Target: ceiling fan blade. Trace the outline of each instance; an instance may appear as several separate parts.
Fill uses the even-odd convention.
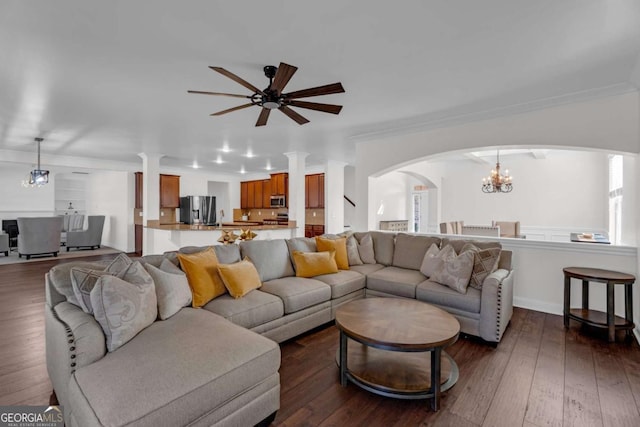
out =
[[[284,105],[283,105],[279,107],[279,110],[295,121],[300,125],[306,124],[310,121],[293,110]]]
[[[339,114],[343,106],[340,105],[328,104],[311,102],[292,100],[288,102],[289,105],[297,107],[302,108],[320,111],[326,113]]]
[[[313,88],[296,91],[285,94],[283,96],[288,99],[293,99],[324,95],[339,93],[343,93],[345,91],[341,83],[335,83],[326,85]]]
[[[269,89],[276,91],[279,96],[282,91],[298,69],[297,67],[281,62],[277,70],[273,81]]]
[[[257,127],[266,125],[271,110],[263,107],[255,126]]]
[[[259,89],[245,80],[221,67],[216,67],[210,66],[211,69],[233,80],[251,91],[263,95],[265,94]]]
[[[232,97],[242,98],[246,98],[250,99],[251,97],[252,96],[235,94],[223,93],[214,92],[200,91],[188,90],[188,93],[196,94],[211,95],[227,96]]]
[[[210,114],[212,115],[210,116],[219,116],[224,114],[242,109],[256,105],[252,103],[248,103],[250,104],[246,104],[238,106],[225,110]]]

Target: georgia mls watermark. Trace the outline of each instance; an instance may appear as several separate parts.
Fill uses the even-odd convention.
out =
[[[0,406],[0,427],[63,427],[64,423],[62,406]]]

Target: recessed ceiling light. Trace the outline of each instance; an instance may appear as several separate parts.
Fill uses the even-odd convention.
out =
[[[229,143],[224,143],[222,149],[220,150],[224,153],[228,153],[232,151],[231,150],[228,144]]]
[[[251,158],[255,157],[255,155],[252,151],[251,149],[248,149],[245,155],[247,158]]]
[[[200,167],[196,161],[193,162],[191,167],[195,169],[199,169]]]
[[[217,164],[221,164],[225,162],[223,161],[221,156],[219,154],[214,162]]]
[[[270,163],[271,162],[267,162],[265,169],[265,170],[270,171],[273,169],[273,168]]]
[[[244,166],[242,166],[240,172],[242,174],[246,174],[246,170],[245,170]]]

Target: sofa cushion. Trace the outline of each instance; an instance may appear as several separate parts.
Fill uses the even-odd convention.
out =
[[[351,266],[350,269],[366,276],[370,275],[370,274],[382,269],[385,268],[382,264],[367,264]]]
[[[335,250],[330,251],[314,252],[308,252],[294,251],[293,254],[294,265],[296,270],[296,277],[304,277],[309,278],[320,275],[336,273],[339,271],[335,260]]]
[[[316,252],[317,248],[315,238],[298,237],[285,240],[288,248],[291,261],[295,270],[296,266],[293,257],[293,251],[308,252]]]
[[[295,275],[288,251],[287,245],[284,239],[275,239],[273,240],[258,240],[244,241],[240,243],[240,249],[243,256],[249,257],[256,267],[260,276],[261,281],[263,282],[284,277],[290,277]]]
[[[376,262],[383,265],[388,266],[392,265],[393,261],[394,250],[395,242],[394,244],[395,237],[395,233],[376,231],[370,232],[373,242],[374,251]]]
[[[474,253],[470,251],[464,251],[457,256],[454,254],[449,257],[443,258],[443,262],[433,273],[430,280],[447,286],[452,289],[464,294],[466,292],[474,266]]]
[[[107,350],[113,352],[128,342],[144,329],[150,325],[156,320],[158,313],[156,294],[153,280],[139,262],[135,262],[128,269],[127,276],[129,280],[124,280],[114,276],[106,275],[100,277],[90,293],[91,301],[94,311],[94,316],[102,328],[105,334]]]
[[[247,257],[239,262],[231,264],[218,264],[218,270],[220,275],[229,294],[234,298],[241,298],[254,290],[260,288],[261,284],[260,278],[254,265]]]
[[[55,290],[66,298],[67,302],[79,306],[81,306],[75,295],[73,288],[71,277],[71,269],[75,267],[84,268],[90,270],[104,270],[109,263],[109,261],[99,261],[93,262],[77,261],[73,261],[60,264],[53,267],[49,272],[49,279]]]
[[[284,314],[284,306],[282,300],[276,296],[258,290],[249,293],[242,298],[236,299],[229,295],[223,295],[213,300],[204,306],[203,309],[213,312],[240,326],[250,329],[282,317]]]
[[[224,283],[219,275],[218,268],[219,263],[215,252],[212,247],[208,247],[203,251],[192,253],[178,253],[181,268],[186,274],[192,293],[192,307],[201,307],[211,300],[227,292]]]
[[[207,311],[186,308],[166,321],[154,323],[126,345],[89,366],[78,368],[72,378],[70,388],[76,416],[93,413],[101,425],[184,425],[197,424],[198,419],[274,375],[280,366],[280,351],[276,343]],[[86,420],[78,419],[79,425],[87,425]],[[105,394],[105,390],[118,391]]]
[[[279,297],[283,301],[285,314],[289,314],[314,305],[331,300],[331,287],[322,282],[314,279],[291,277],[285,277],[264,282],[261,290]]]
[[[427,277],[432,276],[436,270],[440,268],[444,261],[444,259],[450,258],[451,256],[455,257],[456,253],[451,245],[447,245],[440,249],[433,243],[426,252],[419,270]]]
[[[164,259],[158,268],[150,264],[146,264],[146,269],[154,281],[158,306],[158,315],[161,320],[165,320],[177,313],[182,308],[191,304],[192,298],[191,290],[186,276],[181,270],[168,260]]]
[[[488,276],[497,269],[502,249],[498,248],[480,249],[471,243],[467,243],[462,249],[462,251],[470,251],[474,253],[474,264],[469,285],[470,286],[480,290],[482,289],[482,285],[486,277]]]
[[[340,270],[349,270],[349,262],[347,252],[346,241],[346,237],[334,238],[316,236],[316,241],[317,251],[335,251],[335,259],[337,266]]]
[[[457,253],[461,252],[463,247],[467,244],[470,243],[474,245],[480,249],[497,248],[502,248],[501,243],[496,241],[480,241],[465,239],[461,239],[443,238],[442,240],[441,247],[445,247],[447,245],[451,245]]]
[[[417,235],[412,235],[400,233],[396,236],[393,260],[393,266],[398,267],[416,270],[420,270],[424,257],[430,246],[434,244],[439,247],[441,238]]]
[[[334,274],[327,274],[314,277],[314,279],[323,282],[331,287],[331,298],[335,299],[364,288],[366,282],[366,278],[363,274],[350,270],[341,270]]]
[[[242,260],[239,246],[234,244],[230,244],[226,245],[212,245],[217,257],[220,264],[232,264],[238,262]]]
[[[91,302],[90,295],[91,291],[101,277],[105,275],[117,276],[122,277],[122,275],[132,263],[131,259],[124,254],[120,254],[110,262],[104,270],[93,270],[80,267],[73,267],[70,271],[72,285],[76,300],[81,308],[88,314],[93,314],[93,308]]]
[[[368,275],[366,285],[368,289],[408,298],[415,298],[415,291],[416,285],[424,281],[426,277],[418,271],[394,267],[387,267]]]
[[[416,299],[441,306],[453,308],[468,312],[476,313],[480,313],[481,293],[479,290],[468,287],[465,295],[448,287],[432,281],[428,280],[417,285],[416,290]]]
[[[365,264],[376,264],[377,262],[375,256],[373,244],[373,240],[371,234],[367,233],[354,233],[353,235],[356,239],[357,243],[358,253],[362,262]]]
[[[346,238],[347,238],[346,244],[348,260],[350,266],[353,265],[360,265],[364,264],[360,256],[358,248],[358,243],[355,237],[351,232]]]

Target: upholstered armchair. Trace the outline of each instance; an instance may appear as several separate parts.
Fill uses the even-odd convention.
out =
[[[19,257],[25,255],[28,260],[34,255],[41,255],[50,254],[56,257],[60,249],[60,239],[63,223],[62,217],[43,217],[21,218],[17,218],[19,232],[18,237],[18,251]]]
[[[440,230],[441,234],[463,234],[462,232],[464,224],[464,221],[454,221],[450,222],[440,223]]]
[[[93,249],[100,248],[105,218],[105,215],[91,215],[87,217],[88,221],[88,227],[86,230],[78,231],[71,231],[67,232],[67,239],[66,243],[67,251],[68,252],[70,248],[89,248]]]
[[[82,231],[84,224],[84,215],[80,214],[74,214],[68,215],[68,214],[63,216],[63,227],[61,235],[61,243],[63,246],[66,245],[67,232],[72,231]]]
[[[9,235],[3,232],[0,232],[0,253],[4,253],[5,257],[9,255]]]
[[[520,237],[520,221],[492,221],[492,226],[496,226],[500,227],[500,237],[509,237],[516,238]]]

